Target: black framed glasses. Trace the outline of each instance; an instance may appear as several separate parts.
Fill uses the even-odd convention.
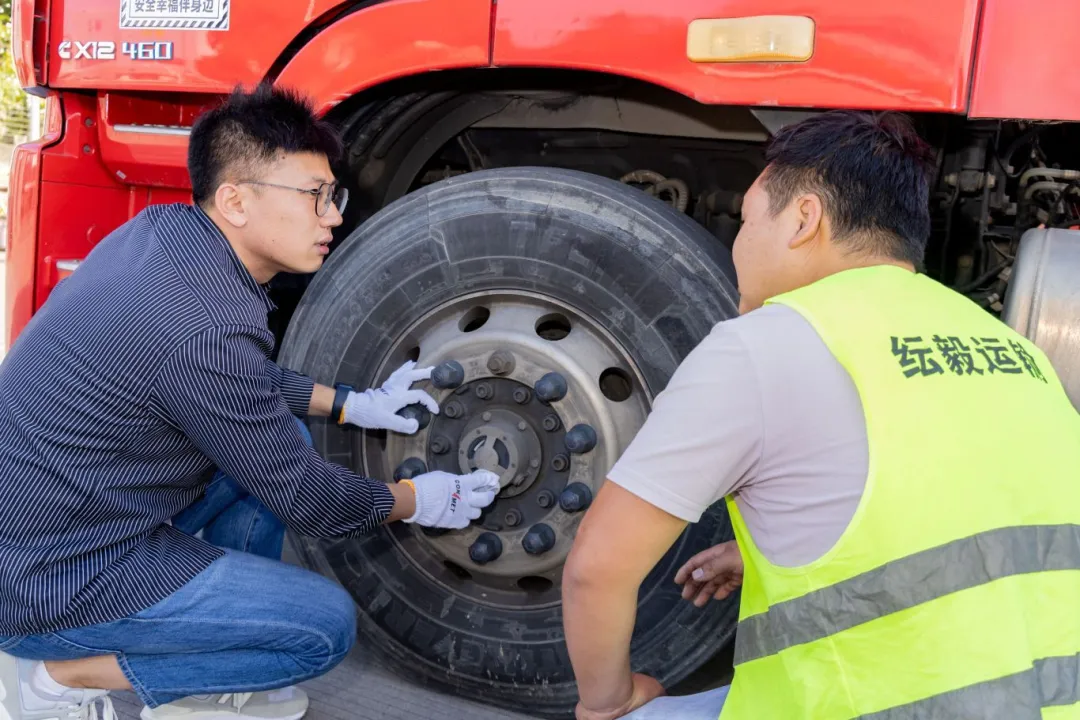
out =
[[[348,200],[348,189],[338,186],[336,182],[320,184],[317,189],[310,189],[252,180],[245,180],[237,184],[248,184],[292,190],[311,195],[315,198],[315,207],[317,216],[321,217],[327,213],[332,203],[337,209],[339,214],[343,214]]]

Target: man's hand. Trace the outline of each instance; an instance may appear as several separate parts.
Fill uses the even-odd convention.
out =
[[[500,488],[499,476],[487,470],[478,470],[466,475],[456,475],[441,471],[434,471],[417,476],[410,481],[415,486],[415,513],[403,522],[418,524],[422,526],[455,529],[463,529],[480,516],[481,510],[491,504]]]
[[[588,709],[580,701],[576,708],[576,720],[615,720],[622,717],[643,706],[654,699],[665,694],[665,690],[658,681],[647,675],[635,673],[632,679],[632,693],[630,698],[622,705],[614,709],[597,711]]]
[[[735,541],[729,541],[710,548],[692,557],[676,574],[675,579],[676,584],[684,585],[682,593],[683,599],[692,600],[695,606],[703,607],[710,597],[719,600],[724,599],[741,586],[743,577],[743,561],[739,550]]]
[[[433,367],[414,369],[416,362],[409,360],[391,375],[380,388],[350,393],[344,404],[344,422],[368,429],[385,429],[411,435],[420,428],[417,419],[409,419],[396,415],[398,411],[411,404],[421,403],[433,414],[439,414],[439,405],[426,391],[409,389],[414,382],[430,379]]]

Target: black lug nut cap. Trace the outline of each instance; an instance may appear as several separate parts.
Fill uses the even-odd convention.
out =
[[[492,532],[486,532],[481,534],[469,549],[469,555],[471,560],[478,564],[484,564],[492,561],[498,558],[501,554],[503,549],[503,545],[500,537]]]
[[[431,419],[431,413],[424,405],[417,403],[404,407],[396,413],[402,417],[408,419],[413,419],[417,420],[419,429],[423,429],[427,427]]]
[[[411,457],[401,463],[395,471],[393,476],[396,482],[405,479],[411,479],[427,472],[427,467],[425,462],[419,458]]]
[[[432,372],[431,380],[435,387],[442,389],[451,389],[456,388],[464,382],[465,374],[463,366],[456,361],[447,361],[437,366]]]
[[[580,482],[575,482],[567,486],[560,495],[559,500],[560,507],[566,512],[570,513],[583,511],[591,504],[592,498],[592,493],[591,488]]]
[[[565,378],[560,374],[556,372],[552,372],[546,374],[538,380],[534,387],[536,395],[539,399],[545,402],[554,402],[563,398],[567,394],[568,388]]]
[[[535,555],[541,554],[548,551],[554,547],[556,540],[556,535],[554,530],[548,525],[544,523],[539,524],[532,526],[522,541],[523,547],[527,553]]]
[[[565,446],[571,453],[580,454],[586,453],[592,450],[596,446],[598,439],[596,431],[592,426],[585,424],[578,424],[569,430],[564,439]]]

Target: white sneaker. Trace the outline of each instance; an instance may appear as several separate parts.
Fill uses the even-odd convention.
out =
[[[153,708],[145,707],[139,716],[144,720],[236,720],[244,718],[263,720],[300,720],[307,711],[309,703],[308,697],[302,689],[291,686],[279,690],[262,692],[201,695],[191,696]]]
[[[72,689],[59,696],[52,696],[37,692],[31,683],[36,663],[0,653],[0,720],[118,720],[107,691]]]

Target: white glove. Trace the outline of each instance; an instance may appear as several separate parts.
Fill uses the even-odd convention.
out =
[[[500,488],[499,476],[488,470],[477,470],[467,475],[456,475],[442,471],[434,471],[416,476],[410,481],[415,489],[416,503],[415,513],[403,522],[418,524],[422,526],[455,529],[463,529],[480,516],[481,510],[491,504]]]
[[[421,403],[433,414],[439,414],[439,405],[429,394],[421,390],[410,390],[411,384],[421,380],[430,379],[433,367],[414,369],[415,362],[410,360],[390,375],[381,388],[349,393],[343,408],[345,422],[369,429],[384,429],[412,435],[420,428],[417,419],[407,419],[396,414],[401,409],[412,404]]]

